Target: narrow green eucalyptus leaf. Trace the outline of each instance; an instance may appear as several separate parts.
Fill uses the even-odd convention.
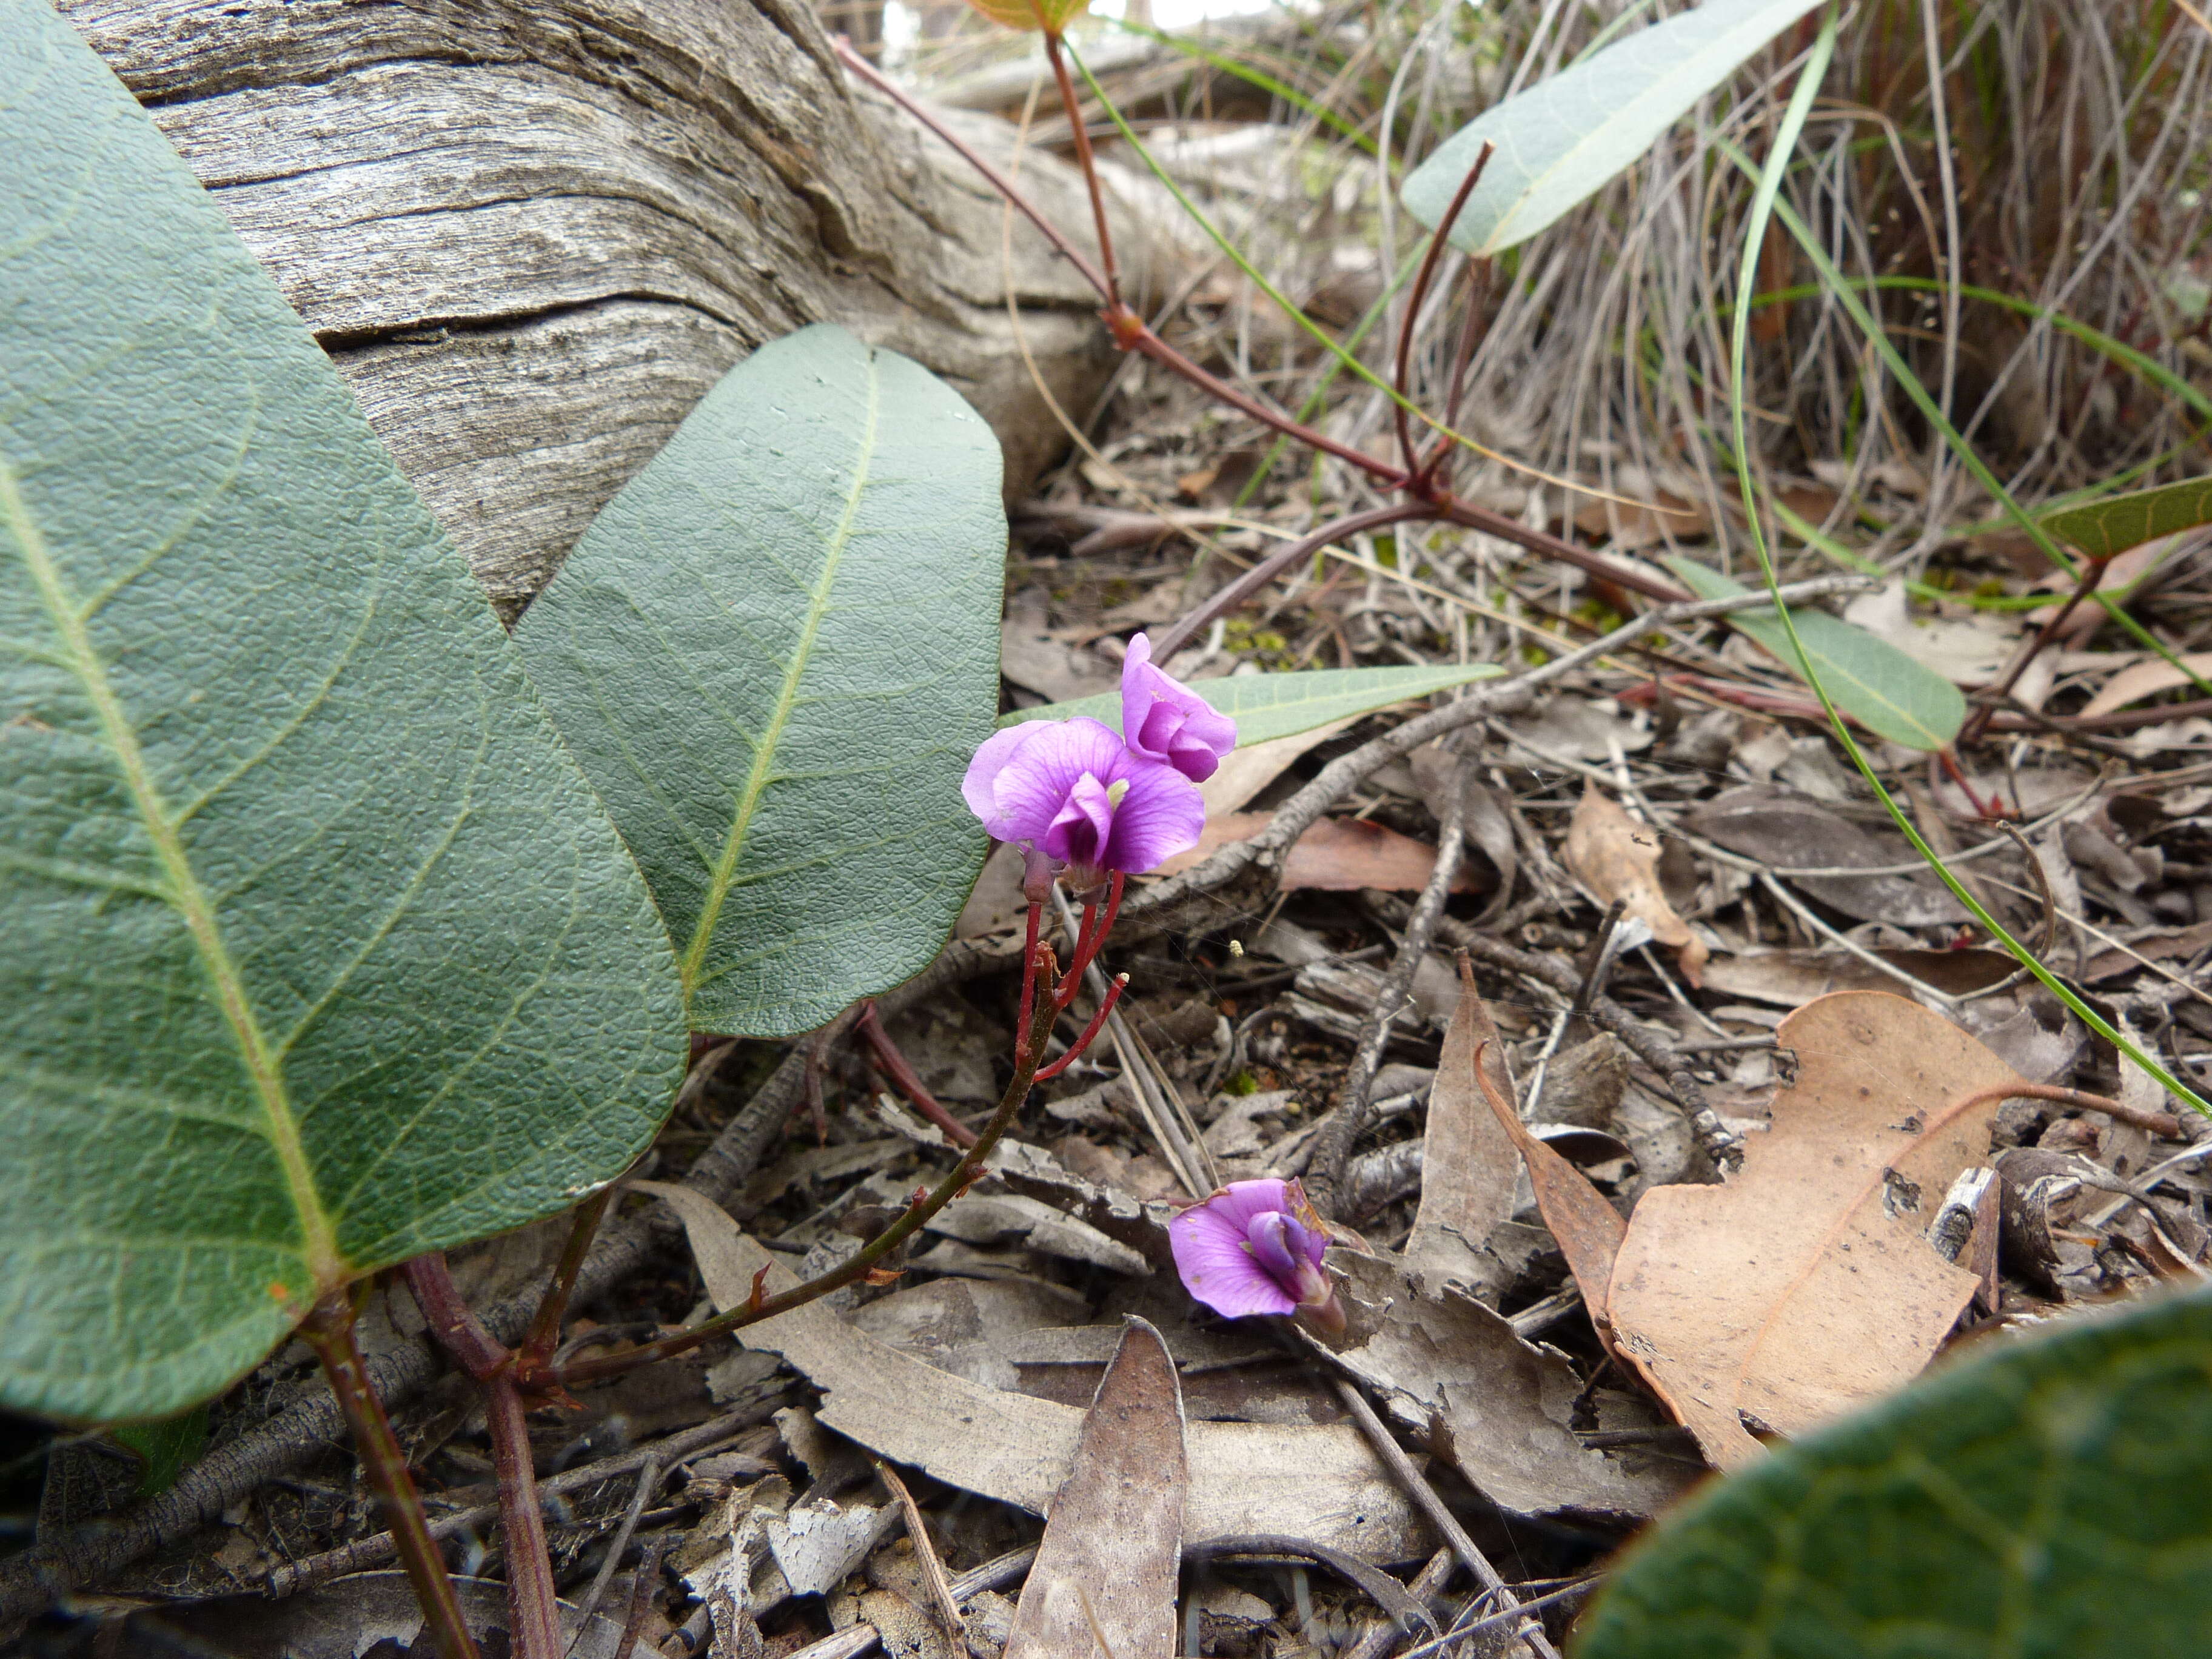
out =
[[[1663,131],[1785,27],[1810,12],[1820,0],[1705,0],[1704,4],[1634,33],[1489,110],[1444,143],[1406,180],[1401,194],[1408,211],[1432,229],[1438,226],[1486,142],[1498,147],[1454,226],[1451,240],[1471,254],[1493,255],[1532,238],[1639,159]]]
[[[1215,709],[1237,720],[1238,748],[1298,733],[1504,672],[1498,665],[1449,665],[1310,671],[1222,678],[1191,683],[1191,688]],[[1118,691],[1014,712],[1001,717],[999,725],[1088,716],[1121,731],[1121,702]]]
[[[2038,516],[2040,524],[2050,534],[2075,547],[2092,560],[2103,561],[2143,543],[2212,521],[2212,477],[2198,477]]]
[[[143,1499],[166,1491],[206,1447],[209,1425],[209,1409],[204,1405],[173,1417],[112,1425],[107,1431],[108,1437],[135,1455],[142,1468],[134,1495]]]
[[[1815,672],[1838,707],[1878,736],[1916,750],[1934,750],[1954,740],[1965,719],[1966,703],[1958,688],[1921,663],[1863,629],[1818,610],[1799,609],[1790,612]],[[1796,656],[1780,615],[1771,608],[1730,613],[1723,619],[1796,673]],[[1699,599],[1732,598],[1751,591],[1722,574],[1677,555],[1664,561]]]
[[[463,565],[373,435],[342,380],[133,98],[42,0],[0,0],[0,1404],[101,1420],[168,1415],[216,1392],[257,1362],[325,1291],[359,1274],[545,1216],[623,1168],[656,1130],[685,1054],[673,965],[643,883],[534,699],[520,664]]]
[[[2212,1620],[2212,1296],[2202,1292],[2073,1321],[2043,1336],[1992,1338],[1975,1355],[1701,1492],[1630,1553],[1584,1622],[1574,1659],[2134,1659],[2203,1652]]]
[[[650,465],[611,502],[521,622],[515,635],[549,708],[643,870],[674,941],[694,1029],[757,1036],[793,1035],[921,970],[945,942],[979,870],[988,841],[959,794],[962,774],[996,713],[1006,533],[999,446],[989,428],[955,392],[915,363],[823,324],[766,345],[724,377]]]

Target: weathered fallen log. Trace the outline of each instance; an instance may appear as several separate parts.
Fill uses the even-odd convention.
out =
[[[948,379],[989,419],[1006,445],[1009,492],[1021,489],[1065,443],[1024,366],[1005,306],[1011,286],[1036,368],[1065,407],[1082,412],[1112,366],[1090,291],[1025,222],[1005,232],[1002,204],[952,153],[893,108],[852,91],[811,10],[789,0],[427,0],[369,7],[343,0],[61,0],[61,9],[146,105],[349,377],[371,422],[507,617],[540,587],[603,503],[652,456],[705,389],[756,345],[824,319],[915,357]],[[1081,241],[1091,220],[1078,176],[1049,156],[1027,156],[1024,185]],[[1115,238],[1137,292],[1146,292],[1151,237],[1126,216]],[[986,117],[955,116],[1004,165],[1013,130]]]

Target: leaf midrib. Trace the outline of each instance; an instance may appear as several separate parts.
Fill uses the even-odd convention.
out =
[[[319,1291],[340,1282],[344,1276],[333,1225],[318,1192],[280,1065],[263,1033],[210,902],[191,866],[173,820],[152,782],[143,751],[36,520],[25,502],[15,469],[0,455],[0,518],[11,532],[64,651],[66,666],[84,691],[167,878],[166,901],[182,919],[235,1041],[264,1120],[267,1139],[278,1160],[302,1234],[303,1255]]]
[[[799,686],[807,665],[868,480],[879,419],[880,380],[872,349],[866,354],[866,410],[852,481],[841,517],[825,548],[822,568],[809,597],[807,611],[768,724],[755,750],[720,855],[714,863],[696,927],[678,964],[687,1005],[700,984],[721,909],[733,884],[750,823],[769,782],[781,738],[797,702]]]

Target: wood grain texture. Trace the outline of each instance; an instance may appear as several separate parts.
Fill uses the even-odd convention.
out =
[[[985,414],[1006,446],[1009,489],[1023,488],[1064,442],[1022,362],[1006,313],[1001,204],[950,150],[890,106],[851,92],[811,12],[787,0],[60,0],[60,9],[148,107],[352,384],[369,420],[508,618],[547,580],[599,507],[652,456],[707,388],[754,347],[815,321],[834,320],[932,368]],[[1030,352],[1062,405],[1084,412],[1113,362],[1089,289],[1018,219],[1012,234],[1012,280]],[[1074,173],[1035,153],[1021,167],[1025,186],[1081,244],[1089,216]],[[951,117],[987,155],[1010,156],[1014,130],[987,117]],[[1139,295],[1152,289],[1142,226],[1125,214],[1116,228]]]

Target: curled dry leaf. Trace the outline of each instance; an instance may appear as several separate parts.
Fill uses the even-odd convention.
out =
[[[1514,1143],[1486,1108],[1476,1081],[1478,1054],[1498,1085],[1511,1091],[1497,1032],[1482,999],[1469,987],[1464,989],[1444,1037],[1429,1101],[1422,1152],[1420,1197],[1403,1256],[1432,1285],[1455,1279],[1478,1290],[1499,1288],[1508,1276],[1504,1262],[1486,1248],[1495,1230],[1512,1217],[1516,1182]]]
[[[945,1482],[1040,1514],[1046,1510],[1074,1455],[1084,1413],[1066,1405],[1003,1391],[941,1371],[845,1322],[832,1309],[816,1302],[739,1332],[745,1346],[777,1352],[823,1390],[820,1422],[893,1462],[921,1468]],[[1355,1426],[1204,1422],[1188,1425],[1186,1535],[1195,1541],[1263,1532],[1294,1532],[1372,1561],[1406,1560],[1425,1547],[1423,1524]],[[638,1181],[631,1188],[666,1200],[681,1218],[710,1298],[720,1310],[737,1306],[750,1295],[754,1274],[767,1267],[766,1290],[775,1295],[799,1282],[717,1206],[686,1188]]]
[[[1326,817],[1310,827],[1291,847],[1285,860],[1281,880],[1282,890],[1353,890],[1370,888],[1387,891],[1415,891],[1425,886],[1435,865],[1436,848],[1378,823],[1347,818]],[[1233,813],[1207,821],[1199,846],[1166,860],[1159,867],[1160,873],[1171,875],[1197,864],[1223,847],[1256,836],[1273,820],[1267,813]],[[1463,875],[1455,883],[1455,890],[1467,890],[1468,881]]]
[[[1721,1468],[1741,1467],[1760,1454],[1745,1419],[1790,1436],[1907,1382],[1936,1351],[1979,1285],[1976,1274],[1942,1259],[1924,1235],[1960,1173],[1987,1158],[1990,1118],[2015,1073],[1993,1053],[1941,1016],[1898,995],[1854,990],[1821,997],[1783,1021],[1777,1040],[1798,1056],[1796,1080],[1777,1094],[1769,1132],[1748,1138],[1743,1166],[1724,1184],[1655,1187],[1640,1199],[1615,1259],[1608,1303],[1615,1341]]]
[[[1473,1072],[1491,1109],[1525,1161],[1540,1212],[1569,1264],[1600,1340],[1610,1354],[1613,1350],[1606,1304],[1615,1258],[1627,1224],[1587,1177],[1522,1123],[1510,1097],[1492,1080],[1479,1052]],[[1470,982],[1467,995],[1475,995]]]
[[[1622,902],[1626,916],[1642,919],[1650,928],[1653,940],[1677,950],[1682,973],[1693,987],[1700,984],[1709,948],[1673,908],[1660,884],[1656,870],[1662,849],[1657,831],[1632,819],[1614,802],[1591,786],[1587,788],[1571,818],[1564,851],[1566,866],[1603,905]]]
[[[1091,1652],[1094,1639],[1116,1659],[1170,1659],[1175,1651],[1176,1589],[1182,1541],[1187,1478],[1182,1403],[1175,1363],[1158,1330],[1142,1319],[1130,1319],[1086,1415],[1068,1474],[1049,1506],[1048,1522],[1004,1650],[1005,1659],[1058,1659]]]

